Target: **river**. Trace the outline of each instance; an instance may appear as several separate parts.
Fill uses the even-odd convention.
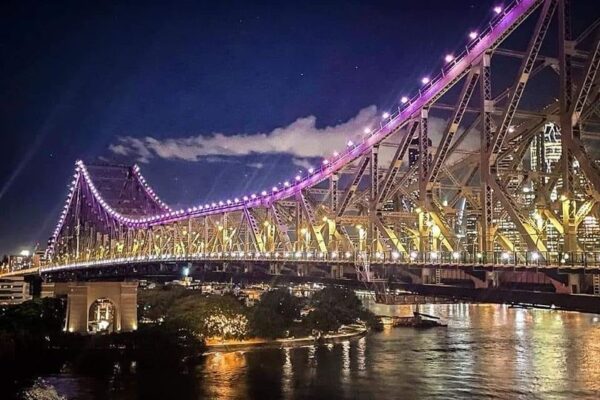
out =
[[[222,399],[301,399],[305,398],[348,399],[411,399],[432,398],[455,399],[472,398],[523,399],[600,399],[600,316],[562,311],[508,308],[508,306],[454,304],[421,306],[420,311],[441,316],[449,327],[424,330],[408,328],[386,329],[359,339],[333,345],[311,346],[289,349],[259,349],[251,351],[209,354],[201,365],[186,373],[167,369],[150,374],[139,372],[134,362],[116,363],[101,373],[88,373],[73,370],[67,365],[59,372],[43,376],[44,380],[69,399],[136,399],[140,398],[183,399],[217,398]],[[412,310],[407,306],[369,305],[378,314],[408,315]]]

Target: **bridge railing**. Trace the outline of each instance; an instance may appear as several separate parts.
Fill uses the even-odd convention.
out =
[[[359,251],[353,252],[334,251],[330,252],[310,251],[291,251],[259,252],[230,251],[226,252],[216,252],[185,254],[167,254],[125,257],[114,257],[101,260],[73,261],[61,264],[53,264],[41,267],[42,273],[50,271],[131,264],[183,262],[241,262],[272,263],[303,263],[352,264],[361,265],[366,263],[373,264],[400,265],[413,264],[417,267],[425,265],[490,266],[505,268],[515,267],[540,268],[600,268],[600,252],[548,252],[542,253],[535,251],[497,251],[485,253],[457,252],[439,252],[435,251],[423,252],[414,251],[406,252],[389,251],[368,253]]]

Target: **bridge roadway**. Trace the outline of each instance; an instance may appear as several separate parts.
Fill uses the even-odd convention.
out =
[[[410,268],[438,268],[445,269],[468,268],[484,270],[508,270],[512,271],[549,270],[563,271],[567,273],[586,273],[595,274],[600,273],[600,252],[574,253],[553,253],[541,254],[537,252],[501,252],[472,254],[456,252],[435,252],[424,254],[415,252],[408,254],[381,252],[375,254],[371,257],[365,257],[364,253],[357,253],[283,252],[263,253],[253,252],[225,252],[218,253],[179,255],[165,254],[158,256],[148,256],[128,257],[41,267],[40,272],[46,274],[55,272],[127,265],[166,263],[184,263],[188,262],[258,264],[300,265],[304,264],[317,265],[338,265],[349,266],[364,265],[367,258],[368,264],[374,267],[380,266],[400,266]]]
[[[246,273],[258,271],[273,275],[286,274],[290,276],[309,277],[327,276],[334,279],[344,278],[363,279],[368,275],[369,279],[385,278],[401,279],[414,283],[434,283],[469,284],[476,288],[500,287],[504,284],[538,287],[552,287],[559,293],[582,293],[599,294],[597,286],[600,276],[600,254],[570,254],[538,256],[533,253],[501,253],[472,255],[455,253],[437,253],[424,256],[417,253],[406,255],[379,253],[372,262],[364,263],[364,255],[347,253],[322,255],[303,252],[263,254],[234,252],[175,256],[115,258],[110,260],[49,266],[11,272],[0,276],[40,275],[46,280],[54,281],[69,280],[127,279],[165,273],[177,275],[199,271],[212,271]]]

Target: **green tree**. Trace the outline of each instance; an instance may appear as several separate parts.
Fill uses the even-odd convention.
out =
[[[139,320],[146,319],[153,321],[158,321],[162,318],[165,318],[169,309],[181,299],[190,296],[198,295],[197,293],[178,286],[163,286],[155,289],[145,290],[140,290],[138,293],[138,316]]]
[[[383,329],[381,323],[375,315],[365,308],[352,289],[330,286],[314,294],[311,300],[311,304],[314,309],[307,317],[305,321],[309,328],[316,329],[323,331],[333,331],[338,329],[343,324],[350,324],[355,322],[359,318],[367,323],[370,328],[377,330]]]
[[[18,305],[11,306],[7,306],[0,308],[0,330],[7,332],[34,332],[41,335],[46,335],[60,333],[64,325],[65,311],[65,303],[63,299],[55,298],[45,298],[30,300]]]
[[[231,296],[210,296],[194,295],[180,298],[167,310],[165,322],[168,326],[183,329],[188,329],[196,334],[206,338],[240,339],[247,336],[248,330],[248,321],[245,308],[237,299]]]
[[[328,311],[335,315],[340,324],[347,324],[355,322],[363,308],[362,304],[352,289],[329,286],[325,288],[314,295],[311,301],[315,309]]]
[[[300,313],[301,303],[299,299],[291,295],[288,290],[282,289],[277,289],[264,293],[261,297],[259,303],[255,305],[250,315],[250,331],[254,336],[268,338],[272,338],[283,337],[288,329],[289,330],[294,321],[300,317]]]

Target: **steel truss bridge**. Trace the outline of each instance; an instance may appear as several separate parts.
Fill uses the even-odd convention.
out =
[[[224,265],[268,264],[276,272],[280,266],[307,265],[347,266],[366,282],[377,282],[379,267],[399,265],[425,269],[470,267],[498,270],[549,270],[592,275],[600,273],[600,170],[594,145],[600,142],[600,18],[581,32],[572,32],[569,0],[517,0],[502,8],[481,31],[471,33],[471,39],[461,54],[449,55],[439,75],[425,80],[413,98],[402,97],[397,111],[384,114],[378,126],[365,129],[362,142],[348,142],[345,150],[323,161],[321,165],[272,188],[223,201],[174,211],[157,197],[136,166],[88,165],[78,160],[64,208],[47,249],[48,263],[40,268],[43,274],[155,263],[220,263]],[[594,275],[592,287],[600,293],[600,277]],[[430,122],[444,120],[443,127]],[[529,43],[518,43],[525,36]]]

